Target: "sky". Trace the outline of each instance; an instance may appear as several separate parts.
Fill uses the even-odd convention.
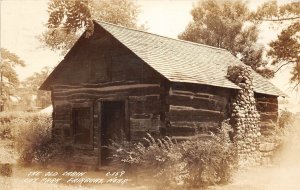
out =
[[[37,36],[43,32],[45,28],[45,24],[47,20],[47,4],[48,0],[0,0],[1,17],[0,24],[1,29],[0,38],[0,47],[5,48],[12,52],[16,53],[21,59],[25,61],[26,67],[16,69],[20,79],[24,80],[35,72],[39,72],[43,67],[48,66],[53,67],[57,65],[62,58],[59,54],[59,52],[53,52],[48,49],[42,48]],[[196,0],[137,0],[137,2],[140,6],[141,12],[137,22],[141,24],[146,24],[149,32],[174,38],[183,31],[188,23],[192,18],[190,14],[192,7]],[[297,92],[291,92],[291,87],[288,82],[289,68],[281,71],[276,78],[271,81],[286,93],[287,93],[300,104],[300,98]],[[262,31],[259,37],[259,43],[266,43],[276,38],[278,31],[277,33],[265,26],[260,30]],[[253,9],[266,0],[248,0],[251,9]],[[288,0],[280,0],[279,3],[283,3]]]

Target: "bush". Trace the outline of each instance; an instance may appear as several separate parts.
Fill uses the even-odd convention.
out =
[[[58,145],[52,140],[51,136],[52,122],[51,115],[46,114],[34,113],[10,112],[12,113],[0,113],[0,121],[4,128],[9,129],[10,138],[14,141],[14,147],[18,155],[18,159],[19,163],[24,164],[29,164],[33,162],[43,164],[47,162],[53,158],[53,156],[57,150]]]
[[[117,163],[124,163],[127,170],[129,169],[136,174],[142,177],[154,178],[156,186],[164,189],[168,186],[174,189],[175,186],[182,185],[186,187],[204,187],[213,184],[227,182],[229,181],[237,162],[235,147],[229,140],[228,132],[229,124],[223,123],[221,132],[217,135],[211,134],[210,139],[204,139],[199,135],[192,138],[181,143],[174,142],[168,137],[156,140],[148,133],[148,137],[144,138],[145,143],[139,143],[133,144],[129,142],[114,142],[108,147],[114,151],[113,160]]]
[[[295,120],[295,115],[291,112],[289,112],[289,111],[285,109],[286,110],[282,110],[279,115],[278,124],[280,128],[284,128],[291,127],[293,124]]]
[[[274,131],[273,129],[268,137],[265,137],[264,141],[275,143],[277,148],[282,146],[283,144],[283,142],[288,135],[288,133],[293,133],[294,131],[294,129],[295,115],[291,112],[285,109],[286,110],[281,110],[281,112],[279,114],[278,123],[273,123],[274,127]]]
[[[156,182],[156,186],[163,186],[167,184],[176,184],[178,180],[176,178],[180,177],[183,169],[180,160],[182,159],[182,155],[180,151],[181,146],[167,137],[160,139],[155,140],[149,133],[148,136],[144,138],[144,142],[142,144],[141,142],[134,144],[130,142],[124,141],[119,142],[113,141],[109,148],[114,151],[113,158],[113,163],[121,165],[125,167],[127,171],[132,172],[137,176],[143,179],[148,178],[158,178],[163,179]]]
[[[25,115],[21,112],[0,112],[0,138],[3,139],[12,139],[12,130],[14,126],[12,126],[13,121]]]
[[[232,175],[234,170],[237,166],[237,156],[234,144],[232,144],[229,138],[228,133],[229,125],[223,122],[223,127],[219,134],[211,134],[211,139],[205,139],[197,137],[197,136],[190,140],[183,143],[183,158],[186,163],[186,167],[189,172],[189,175],[186,179],[186,185],[194,187],[204,187],[212,184],[221,183],[225,183],[229,181]]]
[[[299,133],[299,119],[297,119],[296,115],[291,112],[287,110],[282,110],[279,114],[279,121],[275,131],[274,132],[273,136],[273,140],[276,144],[276,153],[274,156],[280,157],[281,156],[279,155],[283,153],[283,151],[289,150],[292,146],[291,144],[296,144],[300,142]]]
[[[300,141],[296,139],[299,138],[299,132],[297,126],[295,122],[297,122],[296,116],[291,112],[285,109],[280,111],[279,116],[278,123],[273,123],[273,130],[271,130],[269,135],[265,136],[262,136],[261,142],[265,142],[269,145],[269,149],[267,145],[267,150],[271,153],[269,158],[271,159],[271,163],[279,163],[282,158],[283,152],[284,152],[289,149],[290,149],[292,143]]]

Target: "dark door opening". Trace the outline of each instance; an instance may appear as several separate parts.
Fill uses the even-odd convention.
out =
[[[119,140],[121,139],[123,134],[124,134],[125,121],[125,105],[124,101],[104,101],[106,102],[102,102],[101,113],[102,111],[101,134],[101,165],[108,165],[110,161],[108,158],[112,156],[110,150],[106,147],[104,146],[108,146],[111,142],[110,140]]]

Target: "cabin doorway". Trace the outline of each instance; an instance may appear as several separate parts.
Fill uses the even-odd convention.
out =
[[[109,157],[113,156],[112,155],[110,150],[106,147],[104,146],[108,146],[111,142],[111,140],[122,140],[122,137],[124,137],[125,119],[125,102],[123,101],[104,101],[103,103],[102,101],[101,112],[101,139],[101,150],[100,154],[101,164],[103,166],[108,165],[110,161]]]

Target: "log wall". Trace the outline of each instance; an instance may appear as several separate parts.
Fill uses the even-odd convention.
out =
[[[260,130],[262,135],[260,147],[259,149],[261,153],[261,163],[264,164],[270,164],[275,152],[278,147],[275,144],[279,142],[274,142],[271,137],[273,137],[272,136],[276,130],[275,128],[278,123],[278,98],[274,96],[265,95],[259,94],[255,94],[256,104],[257,110],[258,110],[260,114],[261,128]]]
[[[276,123],[277,125],[278,119],[278,100],[276,96],[272,96],[260,94],[255,94],[256,104],[257,109],[260,114],[261,126],[261,134],[266,136],[270,135],[275,128]]]
[[[113,82],[115,83],[97,84],[65,85],[57,85],[52,87],[53,113],[53,128],[54,134],[58,135],[63,139],[64,145],[72,145],[72,156],[70,159],[72,162],[80,164],[85,163],[85,164],[99,166],[101,161],[99,155],[101,154],[100,150],[101,144],[100,142],[101,111],[99,107],[103,101],[125,101],[125,122],[129,124],[129,139],[132,141],[136,141],[141,139],[145,136],[147,132],[153,135],[159,135],[159,130],[161,123],[160,117],[161,105],[160,96],[163,90],[161,88],[159,84],[142,84],[131,82]],[[91,112],[91,118],[93,139],[92,144],[84,145],[76,145],[74,142],[74,134],[72,124],[72,108],[82,108],[84,107],[89,108]]]
[[[230,95],[231,91],[224,89],[205,86],[186,84],[177,84],[170,85],[169,93],[166,97],[166,102],[168,106],[166,114],[166,135],[174,138],[183,139],[190,136],[197,134],[204,134],[210,132],[216,132],[222,121],[227,118],[227,104],[230,99]]]

